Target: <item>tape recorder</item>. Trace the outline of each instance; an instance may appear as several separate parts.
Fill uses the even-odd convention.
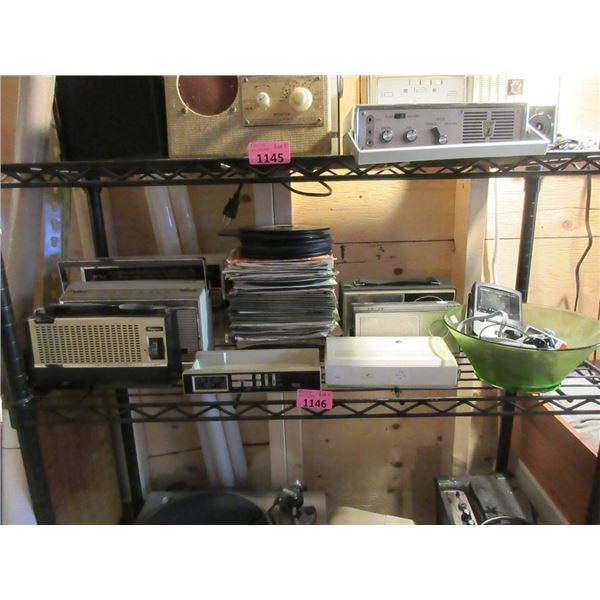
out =
[[[165,92],[169,153],[173,158],[198,157],[240,157],[246,155],[248,143],[256,141],[290,141],[292,155],[323,155],[339,153],[339,113],[338,100],[341,95],[341,78],[323,75],[267,76],[185,76],[165,76]]]

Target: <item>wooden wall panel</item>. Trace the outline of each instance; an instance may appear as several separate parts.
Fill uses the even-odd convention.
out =
[[[329,514],[338,506],[350,506],[366,510],[410,518],[421,524],[435,524],[434,477],[442,471],[443,438],[446,418],[432,419],[397,419],[308,422],[303,423],[305,480],[310,489],[326,491]]]

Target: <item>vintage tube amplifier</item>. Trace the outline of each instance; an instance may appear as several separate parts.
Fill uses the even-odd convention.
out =
[[[292,155],[326,155],[339,153],[339,113],[338,100],[341,95],[341,78],[321,75],[261,76],[181,76],[165,76],[165,91],[169,154],[172,158],[214,157],[227,158],[246,156],[248,143],[258,141],[290,141]]]
[[[27,328],[31,349],[31,362],[30,375],[33,384],[39,386],[86,385],[105,383],[120,385],[159,383],[170,384],[177,380],[181,372],[181,361],[174,310],[167,309],[103,307],[86,305],[80,306],[54,305],[41,310],[27,320]]]

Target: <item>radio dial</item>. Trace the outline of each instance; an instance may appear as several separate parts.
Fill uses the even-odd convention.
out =
[[[293,109],[299,112],[304,112],[312,106],[313,102],[313,97],[312,92],[308,89],[304,87],[296,87],[291,91],[289,98],[289,102]]]
[[[270,106],[271,102],[270,96],[266,92],[262,91],[264,92],[259,92],[256,98],[256,103],[257,101],[258,106],[264,109],[268,108]]]
[[[412,129],[410,129],[404,133],[404,140],[409,143],[410,143],[414,142],[417,138],[418,136],[416,130]]]
[[[393,133],[392,129],[388,128],[384,128],[386,129],[383,129],[380,135],[381,142],[388,143],[393,139]]]

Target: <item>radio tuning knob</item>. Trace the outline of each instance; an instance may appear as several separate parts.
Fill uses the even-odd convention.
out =
[[[432,128],[432,131],[434,135],[436,144],[443,145],[447,144],[448,140],[448,139],[447,135],[442,133],[437,126]]]
[[[414,129],[410,129],[404,133],[403,137],[406,142],[410,143],[414,142],[417,138],[418,137],[417,133]]]
[[[383,129],[380,135],[381,142],[388,143],[393,139],[393,133],[392,129],[388,128],[384,128],[386,129]]]
[[[291,92],[289,98],[289,102],[293,109],[299,112],[303,112],[307,110],[312,106],[313,100],[313,96],[312,92],[308,89],[304,87],[295,87]]]
[[[259,106],[260,107],[265,109],[269,107],[271,102],[270,96],[266,92],[262,91],[260,92],[259,92],[256,98],[256,101]]]

